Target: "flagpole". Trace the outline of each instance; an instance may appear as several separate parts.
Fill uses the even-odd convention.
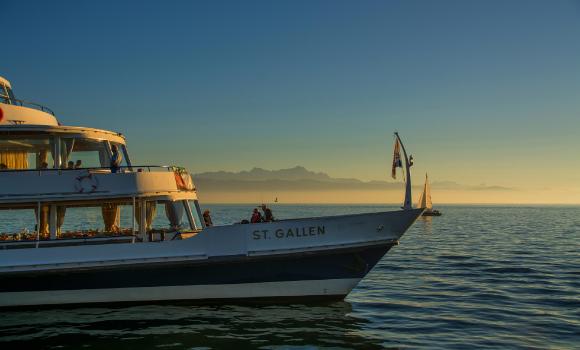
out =
[[[406,181],[405,198],[402,209],[407,210],[412,208],[411,182],[410,163],[404,146],[399,136],[398,132],[394,132],[395,135],[398,141],[401,146],[405,160],[406,177]]]

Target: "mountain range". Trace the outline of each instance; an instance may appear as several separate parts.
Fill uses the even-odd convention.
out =
[[[297,166],[287,169],[271,170],[255,167],[251,170],[236,172],[220,171],[199,173],[192,176],[198,188],[202,191],[306,191],[315,190],[319,191],[348,190],[366,191],[375,190],[400,190],[403,185],[401,181],[396,182],[380,181],[363,181],[352,178],[334,178],[325,173],[311,171],[302,166]],[[449,181],[432,182],[432,188],[437,189],[460,190],[486,190],[501,191],[512,190],[511,188],[496,186],[490,186],[483,184],[475,186],[468,186]],[[413,187],[420,187],[424,184],[420,183]]]

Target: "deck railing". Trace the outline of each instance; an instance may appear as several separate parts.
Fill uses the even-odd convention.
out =
[[[173,166],[145,165],[139,166],[124,166],[117,168],[114,173],[112,167],[93,167],[70,169],[10,169],[0,170],[0,182],[18,184],[22,182],[21,177],[25,177],[36,186],[43,181],[31,180],[38,175],[39,179],[45,178],[51,180],[51,186],[55,186],[54,191],[58,188],[63,188],[67,186],[66,181],[75,180],[75,189],[80,192],[89,191],[88,193],[98,193],[95,190],[99,183],[99,178],[104,179],[108,179],[109,187],[119,184],[125,183],[131,177],[135,178],[140,177],[150,180],[156,178],[158,181],[149,182],[148,186],[156,188],[165,188],[161,185],[170,178],[174,178],[175,184],[178,190],[191,191],[195,191],[192,177],[184,168]],[[12,193],[6,194],[12,190],[7,184],[0,192],[0,197],[14,197],[22,195]],[[82,184],[88,178],[92,183],[85,183],[85,186],[93,186],[92,190],[89,188],[84,188]],[[157,173],[149,175],[137,175],[141,173]],[[31,194],[32,188],[28,188],[27,195]],[[34,187],[38,189],[42,188],[44,192],[45,187]],[[117,177],[115,173],[122,175]]]
[[[184,168],[176,166],[160,165],[132,165],[130,166],[121,166],[117,168],[117,172],[122,173],[145,172],[174,172]],[[61,172],[65,172],[82,170],[91,172],[110,171],[112,167],[82,167],[78,168],[71,169],[65,168],[55,168],[33,169],[1,169],[0,172],[40,172],[38,173],[47,172],[52,172],[56,171]]]
[[[24,107],[33,108],[50,114],[54,116],[55,116],[54,112],[49,108],[45,106],[32,102],[16,99],[10,99],[11,102],[15,105],[21,106]]]

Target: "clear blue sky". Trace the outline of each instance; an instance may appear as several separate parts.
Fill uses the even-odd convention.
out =
[[[134,160],[140,163],[180,163],[195,172],[211,170],[240,170],[257,166],[273,169],[300,165],[335,176],[380,179],[388,178],[393,130],[399,130],[417,161],[416,172],[429,171],[434,179],[472,184],[484,183],[528,189],[558,185],[578,188],[580,177],[580,7],[579,1],[210,1],[131,1],[61,1],[37,2],[0,0],[0,22],[3,28],[0,74],[11,80],[18,97],[43,103],[55,110],[63,123],[117,130],[126,134]]]

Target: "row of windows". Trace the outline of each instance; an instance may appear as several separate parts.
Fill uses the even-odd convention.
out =
[[[138,204],[134,210],[132,204],[103,203],[91,206],[80,206],[76,205],[50,207],[43,205],[40,212],[36,209],[20,209],[0,210],[0,241],[25,240],[35,240],[37,235],[37,228],[41,239],[46,239],[50,237],[50,210],[56,209],[56,224],[57,238],[74,238],[116,235],[131,235],[138,232],[141,212]],[[193,227],[201,227],[200,219],[194,211],[193,216],[195,223],[190,223],[186,211],[195,207],[194,202],[186,206],[184,201],[151,201],[146,204],[145,230],[149,233],[188,231]],[[135,221],[135,232],[132,231]]]
[[[122,156],[121,166],[128,166],[125,147],[120,144],[110,143],[106,141],[80,138],[38,137],[4,137],[0,138],[0,170],[44,169],[51,168],[65,169],[76,168],[105,168],[111,165],[111,147],[116,144]]]

